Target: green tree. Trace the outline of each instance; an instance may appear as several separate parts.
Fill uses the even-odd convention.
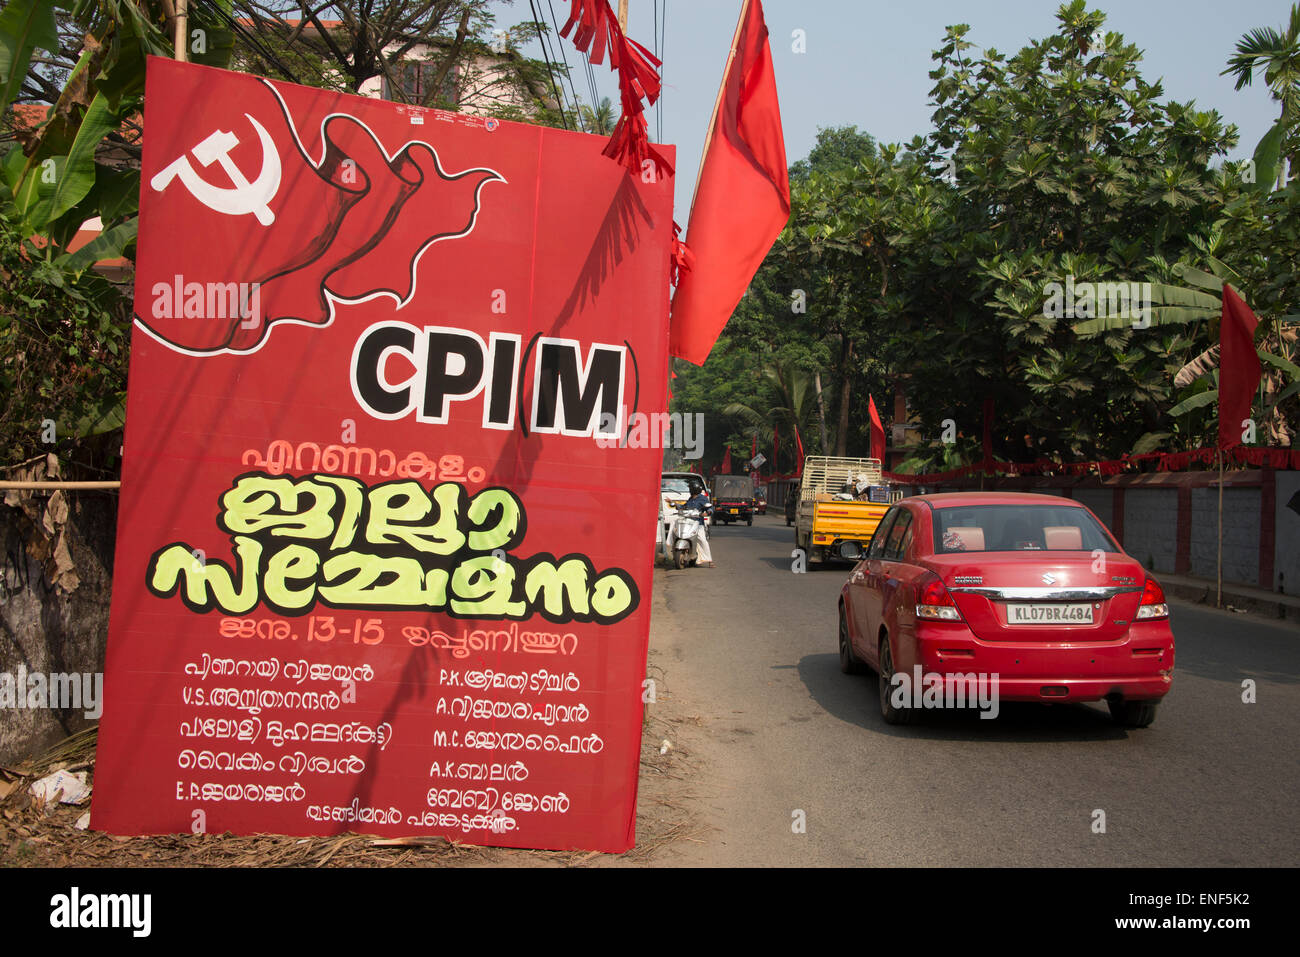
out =
[[[852,169],[861,162],[872,158],[876,153],[876,141],[872,136],[859,130],[855,125],[819,128],[816,141],[807,158],[799,160],[790,166],[789,173],[792,182],[804,181],[815,171],[823,172]]]
[[[994,454],[1011,460],[1116,458],[1159,429],[1173,390],[1172,375],[1195,354],[1189,331],[1161,326],[1143,331],[1128,321],[1084,337],[1074,330],[1075,318],[1046,309],[1052,283],[1128,283],[1155,278],[1159,262],[1179,260],[1218,215],[1224,183],[1210,163],[1236,144],[1236,131],[1216,114],[1162,99],[1164,90],[1140,76],[1140,50],[1117,33],[1102,33],[1105,17],[1076,0],[1058,10],[1059,31],[1007,58],[994,50],[974,51],[965,25],[951,27],[935,58],[935,127],[923,148],[931,169],[946,167],[951,182],[930,226],[900,241],[898,337],[891,343],[891,361],[911,373],[909,389],[926,434],[937,440],[943,419],[953,419],[973,450],[982,428],[982,403],[992,398],[995,408]]]
[[[1282,30],[1266,27],[1248,31],[1237,43],[1236,50],[1222,74],[1234,76],[1237,91],[1251,84],[1256,73],[1261,72],[1273,98],[1281,107],[1280,123],[1287,129],[1282,152],[1288,161],[1292,178],[1300,172],[1300,96],[1300,4],[1292,4],[1289,21]]]
[[[139,190],[138,119],[142,110],[146,56],[171,56],[172,5],[158,0],[11,0],[0,13],[0,108],[9,116],[13,101],[42,101],[44,117],[35,127],[12,119],[0,160],[0,361],[0,385],[9,401],[0,423],[0,444],[6,455],[20,457],[51,450],[44,422],[55,423],[56,451],[76,452],[80,440],[121,424],[130,315],[129,291],[92,271],[96,261],[134,254]],[[192,53],[194,60],[221,66],[229,56],[232,40],[219,19],[222,6],[211,4],[193,9],[189,26],[203,38]],[[74,252],[70,247],[83,223],[95,216],[103,223],[99,237]]]
[[[587,132],[603,136],[609,136],[613,133],[618,121],[610,98],[604,97],[594,109],[586,104],[581,105],[580,112],[583,126]]]
[[[563,68],[520,55],[519,45],[539,36],[534,20],[501,29],[490,5],[482,0],[344,0],[315,8],[295,0],[235,0],[234,7],[240,23],[236,38],[235,63],[248,72],[274,76],[289,75],[300,83],[354,94],[378,80],[388,100],[452,110],[470,103],[474,112],[543,125],[576,125],[575,118],[563,107],[564,95],[551,81],[564,82]]]

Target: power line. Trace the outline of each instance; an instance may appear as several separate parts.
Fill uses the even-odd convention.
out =
[[[599,105],[600,98],[597,81],[594,71],[590,62],[584,57],[584,63],[586,72],[591,90],[594,105]]]
[[[196,0],[196,5],[200,3],[212,14],[229,25],[233,33],[239,35],[252,50],[265,61],[279,70],[291,82],[298,84],[302,83],[262,42],[241,24],[215,0]]]
[[[545,33],[542,27],[534,0],[529,0],[533,16],[533,21],[538,33],[538,37],[551,81],[552,87],[556,94],[560,109],[560,116],[564,129],[569,129],[565,112],[564,95],[562,87],[557,84],[555,79],[551,55],[548,51],[545,39]]]
[[[663,143],[662,132],[663,101],[666,88],[663,82],[663,78],[666,71],[666,34],[667,0],[663,0],[663,5],[661,23],[660,55],[661,61],[660,76],[660,95],[656,105],[658,113],[658,140]]]
[[[655,104],[656,114],[656,141],[662,142],[662,97],[663,91],[662,80],[664,72],[663,61],[663,24],[666,24],[666,12],[667,0],[663,0],[662,17],[659,0],[655,0],[654,7],[654,37],[655,55],[660,61],[660,79],[661,83],[660,95]]]
[[[559,28],[551,0],[547,0],[551,16],[551,22],[556,30],[556,39],[553,45],[560,48],[565,67],[565,73],[568,80],[571,93],[575,108],[577,121],[580,128],[584,125],[577,95],[572,80],[571,70],[567,60],[567,54],[562,43],[559,38]],[[593,110],[596,104],[592,103]]]

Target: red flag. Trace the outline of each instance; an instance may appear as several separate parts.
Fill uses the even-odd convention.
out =
[[[757,433],[755,432],[752,438],[751,461],[757,457]]]
[[[721,468],[721,474],[727,475],[731,474],[732,465],[731,464],[731,450],[729,446],[725,450],[724,457]]]
[[[1250,416],[1253,400],[1261,378],[1261,364],[1254,345],[1254,333],[1258,320],[1246,303],[1225,283],[1223,291],[1223,308],[1220,333],[1219,420],[1218,448],[1228,448],[1241,444],[1242,422]]]
[[[883,463],[885,455],[885,437],[883,425],[879,416],[877,408],[874,402],[874,397],[869,397],[869,413],[871,422],[870,429],[870,457],[878,460]]]
[[[805,455],[800,433],[796,424],[795,429],[795,436],[797,453],[796,472],[796,477],[801,477]]]
[[[701,366],[764,258],[790,216],[790,195],[782,128],[768,37],[760,0],[747,0],[741,15],[701,167],[688,226],[687,245],[695,260],[691,270],[681,274],[672,305],[670,352]]]

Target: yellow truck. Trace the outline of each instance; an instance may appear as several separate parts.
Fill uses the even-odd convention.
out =
[[[890,489],[883,481],[880,461],[872,458],[810,456],[805,459],[795,523],[795,542],[811,560],[824,561],[838,559],[838,546],[843,542],[857,542],[865,549],[890,505],[901,497],[901,491]]]

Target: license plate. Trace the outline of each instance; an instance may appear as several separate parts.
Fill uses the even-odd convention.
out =
[[[1088,603],[1076,604],[1050,603],[1052,604],[1007,604],[1007,621],[1009,625],[1078,624],[1090,624],[1094,622],[1093,605]]]

